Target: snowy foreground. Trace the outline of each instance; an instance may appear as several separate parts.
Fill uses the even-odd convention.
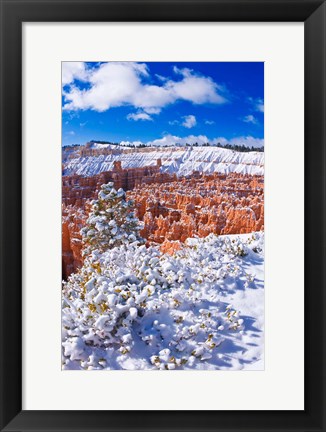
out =
[[[202,369],[236,370],[243,369],[260,370],[264,368],[263,356],[264,348],[264,233],[218,236],[211,234],[203,239],[188,239],[185,246],[173,256],[161,254],[158,247],[146,248],[135,243],[114,248],[101,254],[95,253],[88,259],[80,273],[71,276],[63,288],[62,324],[63,328],[63,369],[124,369],[135,370],[144,369],[161,370]]]

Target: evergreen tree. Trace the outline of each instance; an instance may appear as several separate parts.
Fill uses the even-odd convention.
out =
[[[140,221],[133,215],[134,203],[131,201],[126,201],[126,195],[123,189],[115,190],[112,182],[101,186],[101,190],[99,191],[97,200],[92,201],[92,208],[85,226],[81,231],[83,246],[83,254],[87,256],[94,250],[102,252],[127,243],[132,243],[136,241],[144,244],[144,240],[140,237],[139,232],[142,228]]]

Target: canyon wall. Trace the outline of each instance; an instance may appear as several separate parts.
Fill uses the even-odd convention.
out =
[[[160,172],[161,161],[157,160],[154,166],[123,169],[120,161],[115,161],[114,164],[113,170],[105,172],[92,176],[87,177],[78,175],[62,176],[62,203],[65,205],[71,205],[79,207],[83,207],[86,200],[95,198],[101,185],[113,181],[116,189],[122,188],[127,191],[141,184],[162,183],[170,180],[171,178],[176,179],[175,175],[171,177],[169,174],[163,173]]]
[[[211,233],[218,234],[236,234],[264,230],[264,200],[263,177],[255,177],[236,174],[222,175],[216,174],[203,176],[157,185],[145,185],[137,187],[128,193],[128,197],[132,198],[136,203],[137,215],[145,224],[142,234],[149,242],[162,243],[166,241],[179,241],[183,242],[189,237],[197,236],[204,237]]]
[[[122,187],[127,193],[127,197],[135,201],[136,214],[144,223],[144,228],[141,233],[148,243],[159,243],[164,252],[172,252],[178,248],[178,242],[183,242],[189,237],[197,236],[204,237],[211,233],[220,234],[230,234],[247,233],[264,229],[264,177],[232,173],[228,174],[220,174],[216,173],[207,175],[195,173],[189,178],[184,177],[178,179],[175,175],[159,172],[160,160],[157,165],[148,167],[123,169],[120,162],[115,163],[113,171],[105,172],[91,177],[71,176],[63,176],[62,217],[62,241],[63,277],[65,278],[82,265],[80,229],[85,223],[89,209],[89,202],[97,196],[97,192],[101,184],[113,181],[116,188]]]
[[[77,175],[65,176],[62,177],[62,273],[64,280],[70,274],[78,269],[82,264],[81,250],[82,246],[80,232],[86,221],[90,205],[90,201],[96,198],[101,185],[113,181],[116,189],[123,188],[126,192],[139,185],[158,184],[176,180],[176,174],[171,175],[160,172],[161,161],[158,158],[156,165],[147,167],[123,169],[120,161],[115,161],[113,170],[89,177],[85,177]]]
[[[221,173],[228,174],[233,172],[243,174],[260,175],[264,174],[264,152],[239,152],[232,150],[216,147],[209,146],[187,147],[149,147],[145,148],[131,149],[122,148],[121,146],[112,148],[96,148],[84,146],[76,149],[70,148],[64,148],[62,157],[63,175],[68,176],[77,174],[86,177],[91,177],[95,175],[113,170],[115,162],[120,161],[124,169],[137,168],[152,167],[156,165],[159,158],[161,162],[160,172],[170,173],[174,173],[179,177],[191,175],[194,171],[198,171],[202,173],[209,174],[216,172]]]

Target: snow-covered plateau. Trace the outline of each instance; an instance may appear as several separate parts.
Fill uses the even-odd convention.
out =
[[[160,168],[161,172],[175,173],[179,176],[186,176],[196,171],[204,173],[210,173],[217,172],[226,174],[233,172],[241,174],[260,175],[264,174],[264,152],[237,152],[232,150],[216,147],[203,147],[188,147],[158,148],[138,149],[126,151],[120,147],[108,154],[84,155],[80,155],[77,150],[68,157],[63,159],[64,170],[63,175],[75,175],[90,176],[98,174],[105,171],[109,171],[113,169],[115,161],[121,161],[123,168],[134,168],[157,165],[157,161],[160,160],[162,164]]]
[[[204,238],[190,238],[174,255],[162,254],[158,246],[147,247],[136,242],[122,245],[101,253],[95,251],[86,259],[82,268],[79,272],[70,276],[63,286],[62,329],[63,348],[62,369],[108,370],[113,369],[142,370],[176,370],[193,369],[217,370],[264,369],[264,233],[218,236],[211,234]],[[220,151],[208,149],[205,158],[208,167]],[[234,154],[235,158],[250,158],[258,164],[261,154]],[[102,169],[103,163],[88,161],[83,168]],[[184,165],[205,163],[194,160],[199,153],[194,149],[190,161],[185,161]],[[177,166],[182,167],[182,155]],[[169,163],[167,158],[164,166],[168,169]],[[136,159],[134,154],[130,163]]]

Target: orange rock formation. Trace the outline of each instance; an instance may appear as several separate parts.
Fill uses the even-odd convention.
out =
[[[84,207],[86,199],[94,199],[101,185],[113,181],[116,189],[122,188],[126,191],[132,189],[136,186],[142,184],[159,183],[163,183],[172,179],[170,178],[176,179],[176,176],[171,177],[169,174],[161,173],[160,168],[161,161],[157,160],[157,165],[153,166],[123,169],[121,165],[121,161],[114,161],[114,169],[111,171],[103,172],[97,175],[86,177],[77,175],[65,176],[62,177],[62,202],[66,205],[75,205],[78,207]]]
[[[161,251],[172,253],[180,247],[180,242],[184,242],[187,238],[195,236],[204,237],[211,233],[220,234],[228,234],[247,233],[264,229],[264,180],[262,176],[251,176],[232,173],[227,175],[223,174],[202,175],[195,172],[192,177],[177,179],[175,175],[163,174],[159,172],[159,166],[129,169],[122,169],[121,164],[117,163],[113,171],[102,173],[93,177],[67,176],[63,177],[63,200],[62,243],[63,277],[65,278],[82,265],[80,229],[86,222],[90,199],[95,197],[101,184],[113,181],[116,188],[121,187],[128,191],[127,196],[135,201],[136,212],[139,219],[145,223],[141,235],[148,240],[148,244],[153,242],[161,244]]]
[[[164,184],[143,185],[135,188],[127,194],[136,202],[137,215],[145,224],[142,234],[149,242],[162,243],[166,240],[173,241],[179,240],[183,242],[189,237],[197,236],[204,237],[210,233],[221,234],[228,234],[247,233],[262,230],[264,226],[264,201],[263,177],[255,177],[236,174],[223,175],[215,174],[200,176],[196,178],[184,179]]]

